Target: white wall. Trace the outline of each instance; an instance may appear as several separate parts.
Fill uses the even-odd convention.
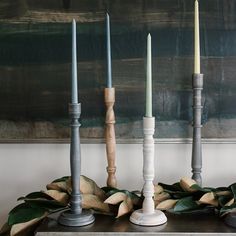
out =
[[[16,205],[16,199],[20,196],[25,195],[30,192],[45,189],[46,184],[59,177],[69,175],[69,144],[0,144],[0,225],[6,220],[8,211]],[[236,181],[236,144],[203,144],[203,165],[202,174],[204,186],[227,186]],[[178,181],[181,176],[191,176],[191,144],[156,144],[155,162],[156,176],[156,180],[170,184]],[[118,183],[120,188],[132,190],[141,189],[143,183],[142,176],[142,144],[119,144],[117,147],[117,173]],[[106,165],[105,148],[104,144],[82,144],[82,174],[83,174],[95,180],[99,186],[104,186],[106,179],[106,173],[105,169]]]

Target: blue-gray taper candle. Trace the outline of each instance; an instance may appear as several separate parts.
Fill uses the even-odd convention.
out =
[[[110,88],[112,87],[112,77],[111,60],[111,50],[110,33],[110,20],[108,12],[106,15],[106,28],[107,44],[107,87]]]
[[[78,99],[77,84],[77,54],[76,49],[77,51],[76,42],[76,23],[74,19],[73,18],[72,25],[72,86],[72,103],[78,103]]]

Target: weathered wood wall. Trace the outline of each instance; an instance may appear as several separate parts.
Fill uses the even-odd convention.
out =
[[[113,83],[116,88],[116,104],[115,108],[117,121],[116,130],[117,138],[130,139],[142,137],[141,123],[144,112],[145,96],[145,73],[146,39],[148,32],[152,33],[153,57],[153,107],[156,118],[157,131],[155,136],[161,138],[184,138],[191,137],[192,102],[191,78],[193,67],[193,0],[112,0],[108,1],[96,0],[60,0],[1,0],[0,8],[0,140],[50,140],[67,139],[69,135],[68,103],[70,99],[71,56],[71,21],[74,17],[77,22],[79,95],[82,105],[81,126],[81,138],[103,138],[104,115],[103,92],[106,82],[106,67],[105,24],[104,20],[105,12],[109,11],[111,20]],[[236,99],[236,0],[206,0],[200,2],[202,71],[205,75],[204,81],[203,118],[203,138],[236,138],[236,107],[234,103]]]

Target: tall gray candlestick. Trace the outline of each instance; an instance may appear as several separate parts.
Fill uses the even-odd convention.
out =
[[[78,103],[78,99],[77,84],[77,54],[76,37],[76,23],[74,19],[73,18],[72,25],[72,85],[71,89],[72,93],[72,103]]]
[[[193,74],[192,82],[193,90],[193,133],[192,154],[192,172],[193,174],[192,179],[194,179],[201,187],[202,181],[201,175],[202,161],[202,155],[201,134],[201,126],[202,128],[201,121],[201,113],[202,109],[201,100],[201,94],[203,87],[203,74]]]
[[[60,224],[67,226],[82,226],[87,225],[93,223],[95,219],[89,210],[82,210],[81,203],[82,200],[80,192],[80,181],[81,163],[80,142],[80,138],[79,129],[80,125],[79,120],[81,112],[81,105],[78,101],[77,92],[77,76],[76,51],[76,39],[75,35],[76,29],[75,21],[73,19],[72,27],[73,31],[72,38],[73,38],[72,43],[72,98],[72,102],[69,106],[69,114],[71,118],[71,134],[70,157],[71,177],[72,191],[70,202],[70,210],[66,211],[61,214],[58,220]]]
[[[107,87],[110,88],[112,87],[112,77],[111,60],[111,50],[110,33],[110,18],[108,12],[106,15],[106,28],[107,44]]]

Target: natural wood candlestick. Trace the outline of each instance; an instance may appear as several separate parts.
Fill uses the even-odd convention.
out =
[[[115,88],[105,88],[104,92],[105,96],[105,102],[107,110],[106,113],[106,126],[105,133],[106,147],[107,159],[108,163],[107,170],[108,175],[107,182],[107,186],[113,187],[117,187],[117,182],[115,174],[116,170],[115,161],[116,141],[115,134],[115,130],[114,126],[115,122],[115,116],[113,108],[115,101]]]
[[[164,213],[159,210],[155,210],[153,198],[154,194],[154,187],[153,183],[154,177],[154,141],[153,136],[155,129],[155,117],[143,117],[143,131],[144,135],[143,148],[143,175],[145,183],[144,184],[143,191],[144,199],[143,204],[143,208],[139,210],[133,212],[130,218],[130,221],[135,224],[145,226],[151,226],[160,225],[166,223],[167,219]]]

